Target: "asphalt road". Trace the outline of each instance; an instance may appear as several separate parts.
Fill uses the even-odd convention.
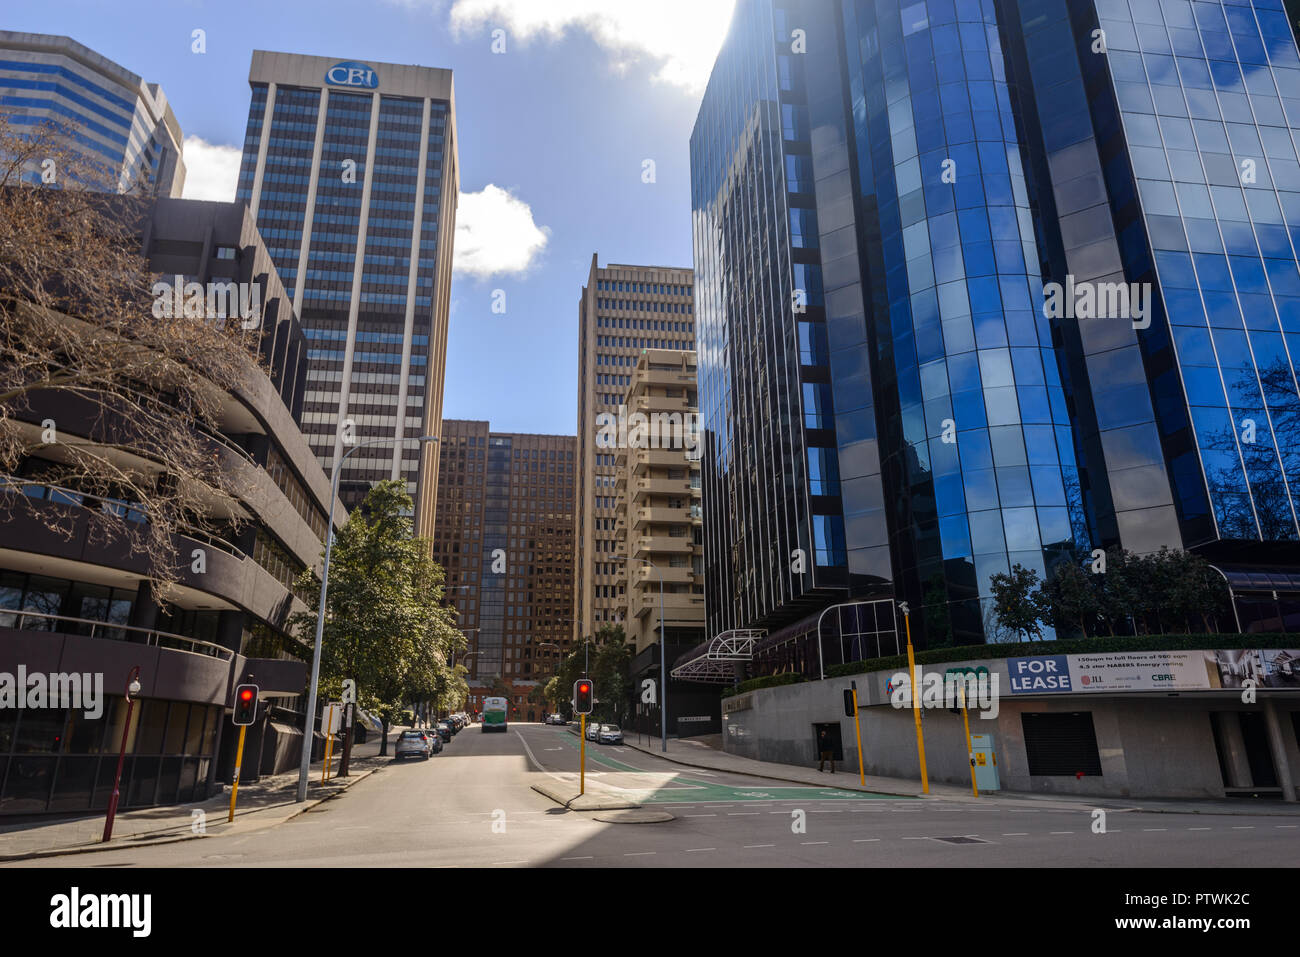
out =
[[[592,812],[569,812],[530,788],[544,774],[567,783],[577,770],[577,739],[563,728],[514,723],[506,735],[466,728],[433,759],[389,765],[337,798],[278,827],[165,845],[23,862],[9,866],[109,867],[114,866],[558,866],[711,867],[924,866],[1187,867],[1295,865],[1300,856],[1300,825],[1295,817],[1164,814],[1128,811],[1107,801],[1106,833],[1094,833],[1091,812],[1056,809],[1033,802],[993,798],[976,803],[877,797],[827,788],[802,787],[747,776],[689,769],[628,748],[588,744],[588,791],[607,792],[670,812],[675,819],[664,823],[604,823]]]

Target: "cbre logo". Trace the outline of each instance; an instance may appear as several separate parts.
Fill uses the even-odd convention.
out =
[[[325,75],[326,82],[331,85],[374,89],[378,87],[377,73],[370,67],[363,63],[349,61],[339,63],[330,68]]]

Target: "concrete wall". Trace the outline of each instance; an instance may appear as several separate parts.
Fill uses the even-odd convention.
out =
[[[1225,796],[1210,711],[1261,710],[1262,704],[1242,705],[1236,692],[1218,692],[1205,695],[1180,697],[1079,695],[1001,698],[997,717],[984,719],[970,709],[971,734],[992,734],[1002,790],[1117,797],[1221,798]],[[724,702],[723,738],[726,751],[754,759],[816,768],[815,723],[839,723],[846,770],[857,770],[854,721],[844,716],[843,693],[851,679],[837,678],[766,689]],[[1091,712],[1102,770],[1102,776],[1030,776],[1025,750],[1021,715],[1025,712],[1078,712]],[[875,685],[877,676],[857,676],[866,774],[918,779],[920,771],[911,708],[894,709]],[[932,781],[966,786],[971,781],[962,716],[941,708],[922,710],[928,774]],[[1300,755],[1291,712],[1300,711],[1300,695],[1285,692],[1274,695],[1292,779],[1300,786]],[[751,707],[725,711],[746,696]]]

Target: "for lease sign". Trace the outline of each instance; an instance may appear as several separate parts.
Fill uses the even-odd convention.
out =
[[[1007,660],[1011,693],[1016,694],[1069,692],[1073,690],[1068,659],[1067,655],[1049,655],[1019,658],[1011,658]]]
[[[1007,659],[1011,694],[1022,694],[1197,690],[1211,688],[1203,651],[1156,651],[1067,655],[1052,655]]]

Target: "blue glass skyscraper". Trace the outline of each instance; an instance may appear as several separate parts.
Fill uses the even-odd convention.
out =
[[[990,576],[1017,563],[1041,573],[1092,548],[1119,545],[1143,553],[1165,546],[1200,550],[1240,587],[1267,565],[1272,586],[1284,582],[1297,531],[1293,494],[1300,423],[1292,340],[1299,284],[1292,221],[1300,184],[1294,138],[1297,48],[1279,0],[1229,4],[1166,0],[741,0],[691,140],[702,400],[706,441],[705,514],[710,633],[738,627],[808,627],[810,605],[889,594],[921,611],[929,641],[974,641],[990,634]],[[734,545],[786,543],[814,554],[811,589],[770,560],[749,561]],[[766,470],[787,511],[749,507],[745,494]],[[791,404],[788,416],[754,415],[746,403],[756,386]]]

